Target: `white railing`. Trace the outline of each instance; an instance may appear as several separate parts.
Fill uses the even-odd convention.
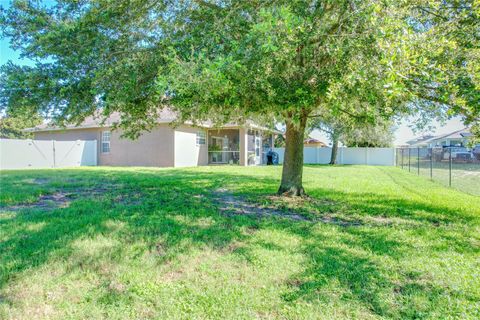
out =
[[[209,151],[208,154],[208,160],[209,164],[239,164],[240,158],[240,151],[232,151],[226,150],[228,151]]]

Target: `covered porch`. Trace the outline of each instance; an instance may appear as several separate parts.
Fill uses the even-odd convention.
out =
[[[208,163],[214,165],[214,164],[251,165],[261,165],[267,163],[266,154],[273,148],[274,136],[272,133],[265,130],[236,127],[236,128],[211,129],[207,131],[208,154]]]

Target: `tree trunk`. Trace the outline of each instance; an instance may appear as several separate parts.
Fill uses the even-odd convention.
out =
[[[339,141],[338,136],[334,134],[333,136],[333,140],[331,156],[331,160],[330,160],[329,164],[332,165],[336,164],[336,160],[338,151],[338,147]]]
[[[304,137],[306,124],[306,115],[301,120],[299,125],[295,125],[291,121],[287,121],[286,128],[286,142],[281,184],[278,191],[278,195],[293,196],[303,196],[305,193],[302,183],[303,161]]]

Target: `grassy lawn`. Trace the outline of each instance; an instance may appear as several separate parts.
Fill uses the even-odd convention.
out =
[[[304,185],[311,198],[301,202],[274,197],[281,171],[280,167],[220,167],[186,169],[98,168],[1,172],[0,215],[0,319],[250,319],[255,318],[306,319],[383,318],[480,319],[480,198],[453,190],[393,167],[337,166],[310,166],[305,168]]]
[[[453,162],[452,165],[451,186],[456,189],[474,195],[480,196],[480,162],[476,161],[472,163]],[[437,182],[446,186],[449,186],[450,173],[449,170],[449,165],[448,161],[436,161],[432,163],[432,169],[430,169],[430,159],[422,159],[421,158],[419,168],[417,159],[412,157],[410,163],[410,172],[414,174],[419,174],[430,179],[430,174],[432,174],[432,179]],[[408,171],[408,163],[405,159],[403,170]],[[398,167],[402,167],[399,163]]]

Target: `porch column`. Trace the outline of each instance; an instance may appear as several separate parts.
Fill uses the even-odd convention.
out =
[[[248,164],[248,130],[244,128],[239,128],[239,138],[240,156],[240,160],[239,162],[241,166],[247,166]]]

